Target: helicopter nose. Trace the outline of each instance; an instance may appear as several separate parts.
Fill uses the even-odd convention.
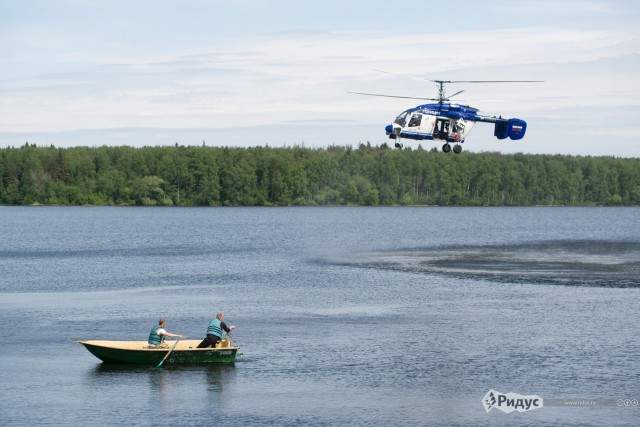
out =
[[[390,124],[385,127],[386,134],[388,135],[390,139],[397,139],[399,136],[401,131],[401,127],[396,124]]]
[[[392,133],[393,129],[393,125],[390,124],[385,127],[386,134],[389,135]]]

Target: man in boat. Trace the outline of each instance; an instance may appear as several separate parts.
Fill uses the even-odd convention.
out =
[[[182,335],[170,333],[165,330],[166,323],[165,319],[161,318],[156,326],[151,329],[150,334],[148,339],[148,343],[150,348],[155,347],[161,347],[166,346],[164,343],[165,337],[178,338],[183,338]]]
[[[225,316],[221,313],[217,313],[216,317],[211,321],[207,330],[207,334],[205,339],[196,347],[199,348],[206,348],[210,347],[214,348],[218,341],[220,341],[223,337],[223,331],[228,333],[236,327],[232,325],[228,326],[222,321]]]

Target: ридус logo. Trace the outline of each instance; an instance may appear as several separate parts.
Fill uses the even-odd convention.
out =
[[[543,407],[543,399],[536,395],[528,395],[526,396],[511,392],[505,394],[494,390],[489,390],[482,400],[483,405],[487,413],[494,408],[506,413],[510,413],[514,411],[523,412]]]

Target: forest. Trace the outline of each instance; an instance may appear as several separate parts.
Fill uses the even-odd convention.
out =
[[[428,151],[421,148],[396,150],[386,145],[332,146],[320,149],[300,147],[252,147],[168,146],[144,147],[116,146],[58,148],[40,147],[27,143],[21,147],[0,148],[0,205],[110,205],[171,206],[273,206],[366,205],[509,206],[640,206],[640,159],[584,156],[478,153],[445,154],[435,149]]]

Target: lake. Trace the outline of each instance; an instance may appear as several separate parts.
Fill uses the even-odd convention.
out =
[[[0,352],[2,375],[0,425],[451,425],[636,425],[640,417],[640,337],[640,208],[549,208],[333,207],[258,208],[21,207],[0,207],[0,320],[3,342]],[[221,310],[245,356],[232,365],[144,367],[102,364],[74,339],[144,340],[159,317],[167,318],[167,330],[192,339],[203,339],[209,320]],[[484,400],[489,391],[544,398],[544,406],[529,411],[506,413],[496,406],[487,411]]]

